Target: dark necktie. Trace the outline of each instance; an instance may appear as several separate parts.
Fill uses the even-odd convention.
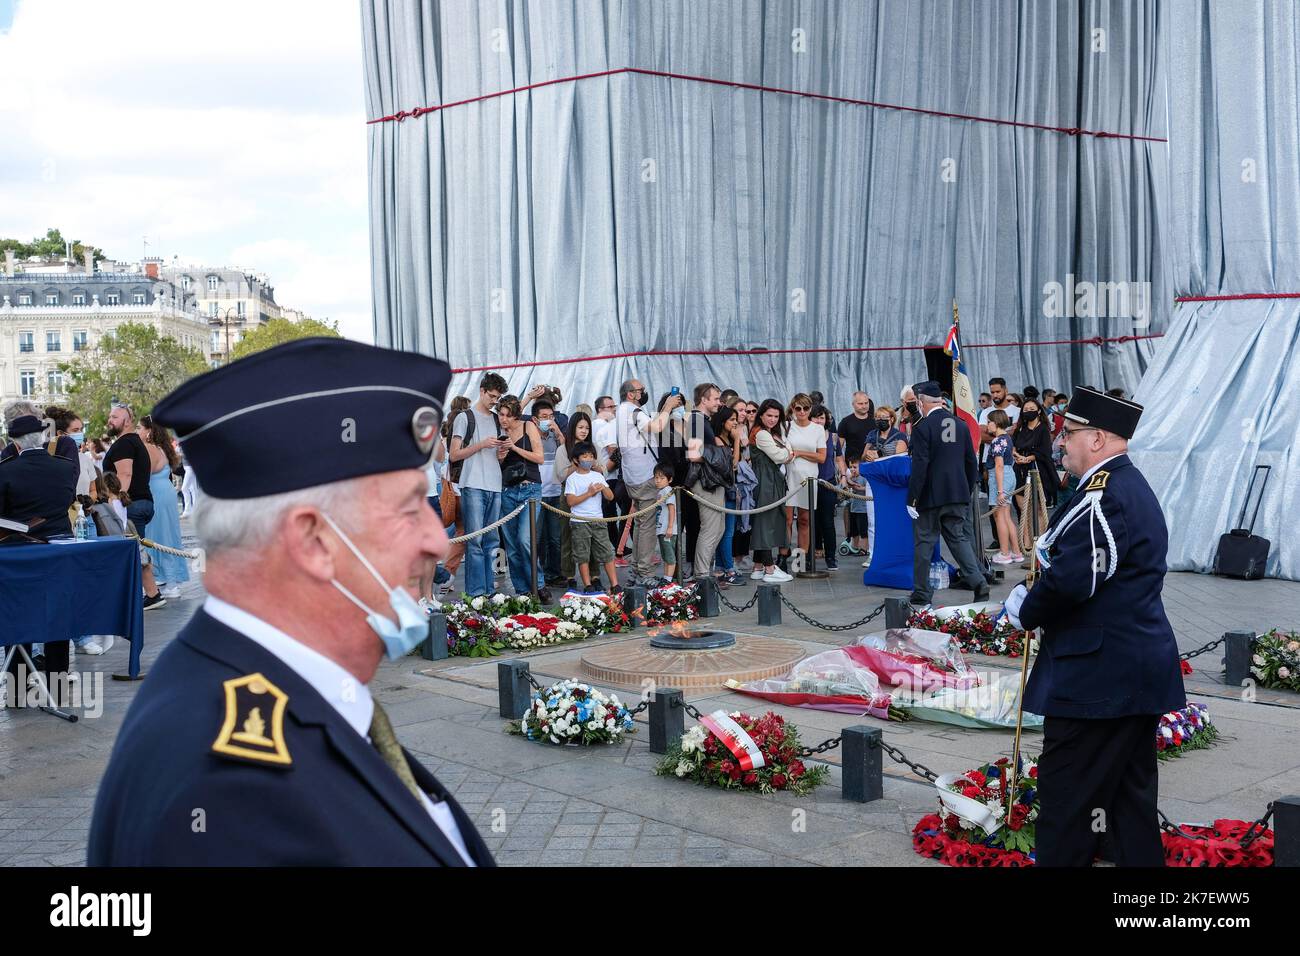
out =
[[[406,787],[423,806],[423,793],[416,781],[401,746],[398,742],[388,716],[376,700],[369,730],[370,740],[384,761],[397,775]]]

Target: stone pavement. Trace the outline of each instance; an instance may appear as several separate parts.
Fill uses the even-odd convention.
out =
[[[644,728],[620,745],[590,749],[547,747],[507,735],[497,709],[494,663],[459,658],[433,663],[411,657],[382,666],[371,687],[388,711],[400,737],[464,804],[502,864],[676,865],[937,865],[912,853],[909,833],[914,821],[937,804],[931,784],[886,761],[885,799],[864,806],[841,800],[836,750],[825,755],[833,773],[829,782],[808,798],[730,793],[654,776]],[[125,668],[127,649],[120,641],[108,654],[75,662],[92,687],[103,674],[103,715],[70,724],[31,710],[0,710],[0,865],[82,865],[94,793],[124,714],[139,685],[107,679]],[[1300,697],[1274,692],[1248,704],[1219,677],[1221,650],[1194,659],[1195,674],[1186,681],[1191,699],[1207,701],[1224,739],[1218,746],[1161,764],[1161,807],[1178,822],[1204,822],[1220,816],[1254,819],[1271,797],[1300,792]],[[1184,652],[1233,630],[1300,626],[1300,584],[1280,581],[1236,582],[1193,574],[1170,574],[1164,599]],[[882,725],[886,741],[938,772],[965,768],[1009,751],[1010,731],[972,730],[918,722]],[[854,620],[894,592],[864,588],[848,567],[827,581],[787,584],[786,593],[799,608],[828,623]],[[777,628],[758,628],[754,609],[710,622],[724,629],[800,640],[810,653],[854,640],[858,633],[828,633],[797,621]],[[145,670],[202,601],[201,585],[190,583],[183,598],[146,615]],[[815,744],[866,718],[773,706],[799,726],[805,744]],[[525,654],[539,679],[575,676],[584,643]],[[688,697],[700,710],[764,706],[734,693],[711,693]],[[939,592],[935,604],[965,603],[968,592]],[[644,641],[643,631],[594,639],[601,642]],[[1015,667],[1012,661],[985,659],[971,662],[982,668]],[[726,592],[738,604],[750,597],[747,585]],[[1028,735],[1026,749],[1037,752],[1037,734]]]

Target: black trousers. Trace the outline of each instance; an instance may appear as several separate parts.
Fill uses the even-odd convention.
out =
[[[614,498],[610,501],[601,497],[602,515],[607,518],[629,513],[633,510],[626,488],[620,477],[610,480],[610,487],[614,494]],[[624,522],[611,522],[606,525],[610,540],[616,551],[623,529]]]
[[[837,547],[838,543],[835,526],[835,514],[838,503],[838,496],[835,492],[819,485],[816,510],[813,516],[813,537],[812,550],[823,549],[824,560],[832,564],[837,563],[838,559]]]
[[[1103,834],[1116,865],[1162,867],[1165,861],[1157,819],[1158,774],[1155,736],[1159,718],[1157,714],[1101,719],[1045,717],[1043,750],[1038,769],[1040,812],[1036,828],[1036,862],[1038,866],[1091,866]]]
[[[942,535],[959,567],[965,587],[981,589],[987,585],[975,557],[969,530],[969,506],[965,504],[949,504],[930,508],[919,509],[919,517],[913,521],[914,549],[914,577],[912,593],[908,600],[915,604],[928,604],[934,595],[928,580],[935,544]]]

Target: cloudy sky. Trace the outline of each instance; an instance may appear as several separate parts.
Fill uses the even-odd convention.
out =
[[[0,0],[0,236],[28,239],[60,227],[65,237],[93,243],[115,258],[140,259],[147,236],[149,255],[254,269],[270,275],[279,303],[337,321],[345,335],[371,342],[366,183],[366,146],[359,6],[352,0]]]

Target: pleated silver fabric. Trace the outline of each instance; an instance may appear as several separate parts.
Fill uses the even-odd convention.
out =
[[[587,401],[636,374],[655,395],[712,378],[758,400],[820,387],[840,415],[859,386],[893,405],[902,386],[925,376],[921,353],[894,349],[943,340],[956,296],[967,345],[1159,334],[1167,325],[1172,289],[1160,239],[1168,230],[1168,148],[1164,142],[1078,136],[629,73],[536,88],[369,128],[373,278],[377,342],[445,357],[457,368],[672,350],[828,349],[797,354],[637,356],[503,371],[513,391],[544,381]],[[1165,64],[1157,52],[1164,5],[1153,0],[847,0],[838,3],[777,0],[483,0],[363,0],[367,101],[371,118],[582,74],[633,67],[1023,122],[1166,138]],[[1159,340],[967,350],[973,380],[1005,375],[1011,387],[1136,386]],[[1080,280],[1152,284],[1147,316],[1047,317],[1044,287]],[[473,394],[480,373],[458,375],[453,391]]]
[[[1168,0],[1166,42],[1171,120],[1172,231],[1166,244],[1179,296],[1300,293],[1300,13],[1290,0],[1221,3],[1216,0]],[[1296,439],[1300,414],[1300,301],[1293,299],[1178,303],[1170,328],[1135,398],[1148,406],[1134,440],[1134,457],[1160,498],[1170,529],[1169,563],[1172,569],[1211,570],[1220,535],[1236,525],[1254,465],[1267,463],[1273,470],[1254,532],[1272,541],[1268,575],[1300,580],[1300,549],[1289,532],[1300,509],[1300,462]]]

